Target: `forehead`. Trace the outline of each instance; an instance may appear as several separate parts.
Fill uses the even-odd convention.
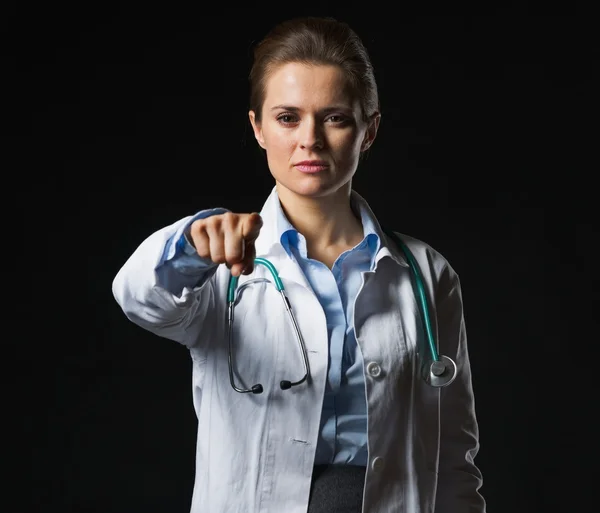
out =
[[[320,65],[297,63],[286,63],[276,68],[270,75],[266,83],[265,107],[269,108],[275,105],[291,105],[305,109],[318,109],[334,104],[340,104],[353,107],[354,102],[343,71],[340,67],[331,65]]]

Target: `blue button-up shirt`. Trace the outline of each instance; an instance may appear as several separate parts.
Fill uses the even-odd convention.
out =
[[[280,241],[289,256],[298,263],[321,304],[326,315],[329,341],[329,369],[321,419],[320,436],[317,446],[315,464],[347,464],[367,466],[367,416],[362,354],[355,338],[354,327],[354,300],[362,284],[362,273],[373,269],[380,241],[369,213],[353,200],[352,205],[362,222],[364,238],[357,246],[339,255],[331,269],[321,262],[308,258],[305,238],[292,226],[279,204],[277,224]],[[182,236],[178,241],[168,241],[160,267],[161,281],[171,291],[182,290],[183,286],[192,287],[200,285],[214,265],[201,258]],[[189,224],[198,219],[226,212],[226,209],[213,209],[200,212],[190,219]]]

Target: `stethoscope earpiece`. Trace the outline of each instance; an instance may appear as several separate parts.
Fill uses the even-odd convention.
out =
[[[235,392],[244,393],[262,394],[264,387],[260,384],[256,384],[249,388],[238,387],[235,381],[233,369],[233,331],[234,309],[236,301],[236,296],[242,288],[254,282],[267,282],[274,286],[280,294],[283,303],[295,332],[297,341],[302,357],[304,372],[303,376],[297,381],[283,380],[280,383],[280,389],[286,390],[304,383],[308,378],[310,373],[308,356],[305,344],[296,319],[291,307],[289,300],[286,295],[283,284],[274,265],[269,260],[259,257],[254,260],[255,267],[261,265],[267,268],[270,272],[272,276],[272,280],[264,278],[251,279],[246,281],[238,288],[238,283],[239,277],[230,276],[228,291],[228,311],[227,315],[228,335],[228,352],[230,383]]]

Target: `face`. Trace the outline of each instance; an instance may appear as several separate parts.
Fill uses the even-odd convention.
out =
[[[255,136],[260,146],[265,149],[270,170],[279,187],[294,195],[313,197],[328,196],[344,188],[349,188],[358,164],[361,152],[366,150],[373,143],[379,121],[378,115],[369,123],[364,122],[360,105],[347,88],[342,70],[335,66],[311,65],[289,63],[281,66],[272,73],[267,82],[261,122],[257,123],[254,111],[249,113]]]

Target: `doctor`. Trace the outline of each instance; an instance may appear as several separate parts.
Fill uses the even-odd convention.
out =
[[[393,240],[384,234],[367,201],[351,188],[361,155],[374,143],[380,120],[377,86],[367,52],[356,34],[343,22],[316,18],[291,20],[276,27],[257,47],[251,74],[250,122],[257,142],[263,149],[275,184],[260,213],[235,213],[223,208],[206,209],[156,231],[141,243],[115,276],[112,293],[130,321],[160,336],[178,342],[188,348],[192,362],[193,401],[198,420],[195,481],[191,513],[483,513],[486,505],[479,491],[483,478],[474,461],[479,445],[459,279],[445,258],[422,241],[403,235],[422,272],[439,350],[457,362],[457,378],[446,388],[432,388],[422,379],[418,354],[424,335],[408,262]],[[253,263],[256,256],[272,262],[285,288],[307,356],[307,380],[301,344],[267,268]],[[239,277],[230,340],[228,329],[228,291],[231,276]],[[263,393],[244,393],[233,389],[229,373],[240,390],[261,383]],[[284,390],[279,383],[284,380],[301,383]]]

